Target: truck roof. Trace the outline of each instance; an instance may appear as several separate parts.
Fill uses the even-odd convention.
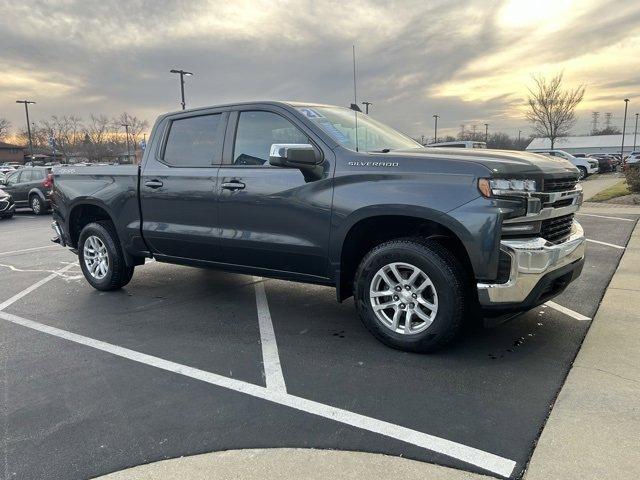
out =
[[[180,113],[195,112],[213,108],[230,107],[261,104],[264,105],[270,105],[294,107],[308,106],[317,107],[336,107],[336,105],[313,102],[290,101],[274,100],[253,100],[255,101],[234,102],[224,103],[222,104],[208,105],[182,110],[177,110],[165,113],[162,115],[167,115]],[[349,108],[348,106],[343,108]]]

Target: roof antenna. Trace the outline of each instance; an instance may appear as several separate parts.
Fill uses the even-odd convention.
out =
[[[353,76],[354,98],[354,103],[350,106],[354,110],[355,124],[355,130],[356,152],[359,152],[358,145],[359,145],[358,138],[358,126],[357,122],[358,122],[357,112],[362,110],[358,106],[357,99],[356,76],[356,62],[355,49],[355,45],[352,45],[353,59]]]

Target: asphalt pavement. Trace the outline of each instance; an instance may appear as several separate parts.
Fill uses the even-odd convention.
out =
[[[496,476],[519,477],[527,464],[550,409],[566,377],[639,216],[622,212],[610,219],[599,216],[578,216],[590,241],[583,275],[549,306],[542,306],[496,328],[471,332],[447,350],[427,356],[394,351],[377,342],[358,321],[351,299],[337,305],[333,289],[152,262],[138,268],[131,283],[120,292],[96,292],[83,280],[73,253],[48,243],[50,218],[22,214],[0,223],[0,352],[5,394],[0,400],[4,429],[4,478],[90,478],[144,463],[213,451],[253,448],[294,447],[347,450],[388,454]],[[283,385],[270,388],[279,364]],[[46,284],[23,292],[51,275]],[[265,326],[274,328],[270,338]]]

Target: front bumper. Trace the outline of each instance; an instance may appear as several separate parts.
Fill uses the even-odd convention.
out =
[[[590,165],[590,166],[587,170],[589,174],[593,174],[598,173],[600,169],[599,166],[600,165],[593,166],[595,165]]]
[[[523,239],[501,240],[501,250],[511,258],[511,265],[508,282],[502,283],[477,283],[479,303],[484,309],[500,311],[524,311],[542,303],[559,293],[580,274],[584,262],[585,246],[585,239],[583,230],[579,223],[574,221],[571,233],[567,240],[559,244],[553,244],[540,237]]]
[[[9,199],[12,197],[8,197],[8,199],[3,197],[0,201],[0,217],[10,216],[14,214],[15,210],[15,205],[12,200]]]

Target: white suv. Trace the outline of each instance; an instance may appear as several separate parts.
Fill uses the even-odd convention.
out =
[[[627,164],[634,164],[640,162],[640,151],[634,151],[629,154],[629,156],[625,159],[624,163]]]
[[[578,158],[562,150],[552,149],[548,150],[527,150],[531,152],[558,158],[562,158],[567,160],[577,167],[580,172],[580,178],[581,180],[592,174],[599,172],[599,164],[596,159],[586,158]]]

